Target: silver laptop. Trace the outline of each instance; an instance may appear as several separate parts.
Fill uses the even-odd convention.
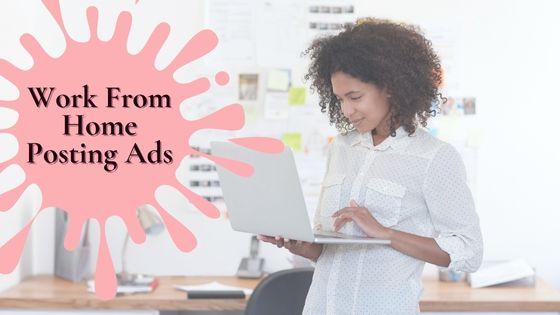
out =
[[[286,146],[283,152],[278,154],[263,153],[229,142],[211,142],[212,155],[244,162],[252,166],[254,170],[253,175],[246,177],[240,176],[220,165],[216,165],[225,202],[232,228],[237,231],[274,236],[279,236],[289,239],[328,244],[389,244],[390,240],[362,237],[354,237],[339,233],[329,232],[314,233],[309,218],[293,155],[291,149]]]

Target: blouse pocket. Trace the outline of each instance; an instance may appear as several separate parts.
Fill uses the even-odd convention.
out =
[[[368,181],[365,199],[365,206],[372,214],[375,219],[381,224],[386,227],[394,226],[398,223],[402,201],[407,189],[403,186],[388,180],[377,178],[373,178]]]
[[[323,181],[322,186],[322,194],[320,202],[320,217],[321,229],[325,231],[334,231],[334,225],[333,227],[334,220],[332,216],[336,211],[340,210],[340,198],[342,185],[346,174],[337,173],[327,174],[327,175]]]

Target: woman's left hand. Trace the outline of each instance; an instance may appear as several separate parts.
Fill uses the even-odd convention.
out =
[[[337,231],[347,223],[353,221],[362,229],[367,236],[377,238],[388,239],[390,235],[390,229],[380,224],[371,214],[367,208],[361,207],[353,200],[350,201],[350,206],[342,209],[334,213],[331,217],[335,218],[334,227],[335,231]]]

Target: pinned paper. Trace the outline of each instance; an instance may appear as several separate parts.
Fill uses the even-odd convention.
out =
[[[289,89],[289,91],[288,102],[290,106],[301,106],[305,104],[306,90],[304,87],[293,87]]]
[[[264,113],[265,119],[275,119],[273,120],[282,119],[288,119],[289,115],[288,93],[284,92],[274,92],[272,93],[267,93],[265,99],[264,109]]]
[[[248,122],[253,122],[257,121],[257,104],[254,102],[245,102],[242,104],[244,111],[245,117],[245,121]]]
[[[290,75],[290,70],[274,69],[269,72],[267,89],[271,91],[288,91],[291,82]]]
[[[253,101],[257,100],[258,84],[258,74],[239,74],[239,100],[246,100]]]
[[[301,151],[302,145],[301,133],[294,132],[290,132],[288,133],[284,133],[282,136],[282,140],[284,144],[290,147],[294,151]]]

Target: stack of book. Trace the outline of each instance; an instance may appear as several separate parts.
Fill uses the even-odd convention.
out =
[[[227,285],[215,281],[209,283],[194,285],[173,285],[176,289],[187,292],[187,299],[217,299],[238,298],[242,299],[248,297],[252,292],[252,290],[246,288]]]
[[[149,293],[155,290],[159,283],[158,278],[149,276],[145,276],[138,278],[133,281],[129,281],[125,283],[119,283],[117,287],[117,296],[127,295],[131,294],[140,293]],[[88,292],[95,293],[95,284],[93,280],[88,280]]]

